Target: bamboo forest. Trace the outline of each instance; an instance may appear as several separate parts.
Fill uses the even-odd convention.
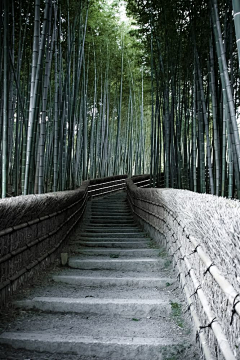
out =
[[[123,174],[129,175],[150,174],[152,186],[183,189],[240,199],[240,4],[239,0],[127,0],[1,0],[0,5],[1,12],[0,35],[0,145],[1,189],[2,198],[13,196],[60,191],[79,187],[84,180]]]

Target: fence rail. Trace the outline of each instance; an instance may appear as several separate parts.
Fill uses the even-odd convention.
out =
[[[151,185],[150,175],[148,174],[144,175],[141,175],[133,176],[131,179],[134,184],[138,187],[142,187],[142,188],[146,187],[150,187]]]
[[[119,175],[115,176],[98,179],[92,180],[90,180],[90,184],[88,188],[88,192],[89,196],[95,197],[96,196],[105,195],[110,193],[116,191],[122,190],[126,188],[126,184],[125,180],[127,177],[127,175]]]

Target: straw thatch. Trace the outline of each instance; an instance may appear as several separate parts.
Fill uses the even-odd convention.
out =
[[[179,278],[185,282],[184,287],[187,293],[191,295],[190,302],[197,314],[200,322],[204,328],[196,330],[201,330],[205,335],[214,359],[240,359],[240,341],[239,337],[240,329],[240,305],[239,300],[240,286],[239,269],[240,255],[238,246],[240,238],[240,202],[203,194],[197,194],[186,190],[166,189],[138,189],[131,180],[127,180],[128,196],[133,211],[146,230],[158,241],[166,245],[173,259],[174,264],[178,270]]]

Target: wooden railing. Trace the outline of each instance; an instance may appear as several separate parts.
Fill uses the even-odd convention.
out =
[[[139,187],[150,187],[151,183],[150,185],[150,175],[148,174],[146,175],[138,175],[131,177],[131,179],[136,186]]]
[[[102,178],[91,180],[90,179],[90,183],[88,187],[88,192],[89,196],[96,197],[94,196],[104,195],[117,191],[122,190],[126,188],[126,183],[125,181],[127,177],[127,175],[117,175],[115,176]]]

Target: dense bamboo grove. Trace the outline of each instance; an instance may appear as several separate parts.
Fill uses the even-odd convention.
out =
[[[179,1],[157,0],[128,0],[128,9],[140,25],[138,35],[144,39],[146,47],[151,55],[152,91],[153,106],[152,115],[151,160],[151,173],[154,186],[185,188],[204,193],[204,192],[231,197],[240,197],[240,144],[239,140],[240,126],[239,110],[240,92],[239,71],[240,49],[239,37],[240,9],[239,0]]]
[[[1,71],[0,76],[1,90],[0,94],[1,184],[2,197],[62,190],[73,188],[80,185],[85,179],[125,173],[131,174],[149,171],[149,152],[145,151],[145,136],[148,126],[144,119],[145,114],[148,110],[144,108],[146,87],[143,83],[143,76],[146,71],[141,64],[143,49],[134,36],[130,36],[129,27],[120,22],[115,13],[119,11],[118,2],[109,6],[106,1],[14,0],[5,0],[0,3],[1,18],[0,29],[0,63]]]
[[[0,28],[0,90],[0,146],[1,187],[2,197],[69,189],[78,186],[85,179],[125,173],[130,174],[151,173],[153,186],[173,187],[231,197],[240,197],[240,143],[239,138],[240,88],[239,75],[240,61],[239,0],[180,1],[134,0],[126,1],[129,14],[134,17],[135,27],[119,20],[121,1],[73,0],[3,0],[0,4],[1,17]]]

